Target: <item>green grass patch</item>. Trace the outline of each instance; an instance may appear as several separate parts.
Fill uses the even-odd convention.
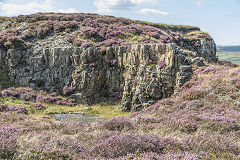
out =
[[[240,66],[240,52],[217,52],[217,55],[220,60],[230,61],[236,64],[239,64]]]
[[[37,110],[31,107],[31,104],[35,103],[33,102],[24,101],[18,100],[13,100],[10,98],[4,98],[2,101],[2,103],[8,105],[21,106],[25,106],[27,109],[29,114],[35,117],[47,116],[48,115],[54,114],[75,113],[80,113],[84,114],[95,115],[99,117],[100,118],[111,118],[116,117],[129,115],[129,112],[121,112],[120,110],[121,106],[119,105],[114,105],[102,104],[104,105],[96,104],[88,107],[92,109],[88,109],[86,108],[87,106],[85,105],[65,106],[61,105],[49,104],[42,104],[47,107],[46,109],[42,110]]]
[[[123,116],[129,115],[129,113],[127,112],[121,112],[120,109],[120,105],[103,105],[105,106],[100,105],[96,104],[98,105],[89,106],[92,108],[89,110],[87,110],[85,105],[78,105],[69,107],[69,106],[50,105],[48,105],[48,108],[40,112],[40,114],[45,115],[55,114],[60,113],[75,113],[79,112],[81,113],[94,115],[98,116],[102,118],[109,118]]]
[[[129,115],[129,113],[127,112],[121,112],[120,109],[120,105],[105,105],[103,106],[98,104],[96,105],[90,106],[91,110],[87,110],[85,105],[67,106],[51,105],[47,105],[47,109],[46,109],[42,111],[38,111],[37,114],[48,115],[60,113],[81,113],[86,114],[95,115],[102,118],[111,118],[116,117]]]

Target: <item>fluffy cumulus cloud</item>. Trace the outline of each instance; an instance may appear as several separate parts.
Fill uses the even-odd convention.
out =
[[[144,8],[139,11],[140,14],[151,15],[169,15],[168,12],[165,12],[154,9],[153,9]]]
[[[139,5],[144,4],[153,3],[157,1],[155,0],[95,0],[94,3],[94,4],[97,8],[97,11],[101,13],[109,13],[113,11],[121,11],[130,10]]]
[[[40,12],[57,12],[68,13],[72,13],[77,12],[77,10],[73,8],[65,9],[58,9],[54,7],[51,0],[45,0],[45,1],[41,3],[39,2],[31,2],[22,4],[18,4],[8,3],[2,1],[2,3],[0,0],[0,15],[3,16],[15,16],[21,14],[30,14]]]

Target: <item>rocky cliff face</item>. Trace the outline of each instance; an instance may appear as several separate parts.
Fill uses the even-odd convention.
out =
[[[192,63],[202,64],[203,59],[210,61],[216,60],[216,47],[213,39],[208,40],[201,40],[201,44],[197,50],[190,50],[182,49],[173,43],[169,44],[160,44],[138,45],[111,47],[94,48],[62,47],[45,48],[23,50],[15,49],[10,49],[6,51],[0,50],[0,59],[2,66],[8,73],[12,80],[21,85],[36,88],[42,88],[51,91],[56,91],[61,92],[65,85],[74,90],[70,96],[74,97],[79,103],[88,104],[96,103],[109,98],[113,99],[122,98],[122,111],[137,111],[149,106],[158,100],[170,96],[174,93],[174,89],[190,79],[192,74]]]

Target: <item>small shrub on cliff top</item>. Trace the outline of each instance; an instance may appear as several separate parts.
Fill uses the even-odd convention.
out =
[[[16,36],[11,36],[13,37],[8,37],[5,43],[4,44],[8,49],[11,48],[24,48],[25,47],[25,43],[24,42],[20,37]]]
[[[76,21],[55,21],[53,26],[54,32],[59,33],[57,32],[61,32],[67,29],[70,31],[72,31],[72,30],[77,28],[78,26],[78,22]]]
[[[82,48],[87,48],[92,46],[92,43],[90,42],[83,42],[81,45]]]
[[[39,39],[43,39],[44,38],[49,34],[50,34],[53,29],[53,23],[54,25],[53,21],[49,21],[51,20],[47,21],[38,26],[37,31],[37,36]]]

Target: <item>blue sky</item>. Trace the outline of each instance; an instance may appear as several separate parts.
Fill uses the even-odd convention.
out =
[[[73,12],[94,13],[111,15],[115,16],[161,23],[172,24],[182,24],[198,26],[204,31],[210,33],[218,45],[240,45],[240,0],[0,0],[0,16],[16,16],[20,14],[26,14],[40,12]]]

